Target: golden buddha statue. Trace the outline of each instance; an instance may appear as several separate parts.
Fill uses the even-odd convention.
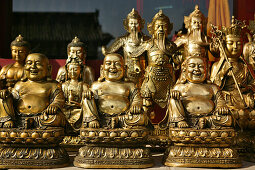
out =
[[[163,14],[161,9],[154,17],[152,21],[148,26],[148,30],[152,37],[150,40],[143,42],[131,55],[134,59],[138,56],[147,51],[148,61],[148,65],[145,71],[145,79],[141,87],[141,94],[144,99],[144,105],[149,108],[152,104],[154,102],[163,108],[166,106],[170,90],[173,86],[175,82],[175,77],[173,67],[173,61],[171,55],[176,51],[176,45],[172,42],[167,39],[167,37],[170,33],[172,29],[172,24],[167,16]]]
[[[168,113],[169,133],[172,144],[166,152],[166,159],[164,164],[168,166],[195,167],[219,167],[224,168],[239,167],[241,166],[241,162],[236,151],[230,147],[234,139],[235,133],[234,129],[230,126],[233,126],[233,119],[226,105],[221,92],[218,87],[207,79],[207,71],[208,67],[207,63],[207,59],[201,56],[189,56],[182,64],[182,70],[181,75],[176,84],[171,91],[168,108]]]
[[[10,46],[11,48],[12,59],[16,62],[15,63],[6,65],[1,69],[0,74],[0,79],[5,81],[5,86],[6,88],[11,87],[13,87],[17,81],[18,82],[24,75],[24,66],[25,60],[27,56],[30,52],[30,46],[28,42],[24,40],[24,38],[20,35],[13,41],[12,41]]]
[[[86,55],[84,43],[80,41],[78,37],[75,37],[72,41],[72,42],[68,44],[67,49],[67,51],[68,57],[66,62],[70,62],[67,60],[71,60],[73,58],[77,58],[77,60],[81,60],[78,62],[81,63],[82,71],[83,69],[82,81],[87,84],[90,85],[94,82],[94,76],[95,78],[94,71],[90,66],[85,65]],[[63,66],[59,68],[56,78],[57,81],[63,83],[61,82],[65,82],[66,80],[67,75],[66,74],[67,70],[66,70],[65,66]]]
[[[84,93],[84,98],[82,103],[83,115],[83,126],[81,129],[81,137],[86,142],[85,146],[79,149],[79,153],[74,162],[74,165],[78,167],[89,168],[143,168],[150,167],[153,165],[148,148],[144,148],[148,131],[146,127],[150,123],[146,113],[142,110],[142,99],[138,90],[138,89],[133,82],[124,81],[124,76],[125,72],[123,59],[121,55],[114,53],[112,53],[105,56],[103,64],[101,67],[101,75],[97,82],[94,82],[89,90]]]
[[[83,121],[84,127],[95,128],[103,127],[108,128],[116,128],[136,126],[143,126],[148,124],[147,115],[143,113],[142,108],[142,99],[140,93],[136,87],[133,82],[124,82],[123,78],[125,73],[124,68],[124,63],[123,59],[121,55],[114,53],[112,53],[105,56],[104,63],[101,69],[102,74],[98,80],[91,85],[91,91],[85,92],[84,97],[88,100],[83,104],[84,116]],[[96,107],[95,103],[98,103],[98,106]]]
[[[81,63],[75,58],[70,58],[72,59],[68,60],[65,66],[67,71],[67,81],[66,81],[62,84],[62,88],[66,100],[65,105],[63,109],[63,111],[68,121],[71,125],[75,131],[79,131],[80,127],[81,127],[83,115],[82,113],[81,104],[82,96],[83,92],[88,90],[88,85],[82,81],[83,70],[82,69],[82,63]]]
[[[216,35],[215,39],[218,41],[220,50],[220,60],[214,63],[212,67],[211,78],[210,78],[212,82],[219,86],[223,93],[223,96],[225,100],[227,105],[232,113],[236,123],[236,128],[242,129],[238,133],[236,141],[236,146],[240,155],[245,159],[251,161],[255,161],[255,158],[253,142],[255,125],[255,112],[254,105],[255,79],[252,67],[248,64],[246,60],[241,56],[242,52],[242,31],[245,26],[243,22],[239,21],[232,17],[232,21],[231,26],[227,27],[223,27],[222,30],[218,30],[213,27]]]
[[[64,115],[61,111],[63,107],[65,100],[61,87],[56,81],[50,80],[50,75],[51,67],[49,64],[48,58],[44,55],[39,53],[32,53],[27,56],[24,67],[24,77],[21,81],[17,82],[12,89],[8,89],[0,90],[0,114],[1,126],[0,131],[2,135],[0,143],[1,147],[0,152],[2,160],[0,164],[0,168],[48,168],[68,166],[69,157],[65,150],[58,145],[63,139],[65,129],[67,133],[68,123]]]
[[[244,59],[252,66],[253,70],[255,70],[255,14],[254,17],[254,21],[250,21],[249,24],[248,28],[253,36],[250,36],[250,34],[246,34],[248,35],[248,38],[249,42],[244,45],[243,52]]]
[[[242,51],[242,41],[241,32],[244,24],[233,17],[232,19],[232,23],[230,27],[223,27],[223,39],[221,51],[221,57],[219,61],[214,63],[212,67],[211,81],[220,87],[223,92],[224,98],[228,107],[229,107],[234,114],[239,126],[244,129],[249,128],[254,128],[255,126],[252,111],[254,110],[254,90],[255,84],[252,69],[247,63],[248,62],[241,57]]]
[[[127,68],[126,75],[126,76],[128,80],[133,82],[139,86],[137,87],[140,87],[142,83],[144,75],[144,71],[146,66],[145,57],[144,55],[137,56],[135,59],[132,59],[131,53],[137,48],[140,44],[149,39],[149,37],[143,34],[142,30],[144,26],[145,21],[143,20],[137,11],[133,8],[132,10],[127,16],[123,23],[124,27],[128,33],[125,35],[118,38],[107,48],[103,46],[102,51],[104,55],[117,52],[121,49],[123,50],[124,58],[124,62]]]
[[[174,42],[177,45],[178,49],[183,49],[183,55],[175,55],[178,56],[173,59],[180,64],[184,61],[186,57],[191,56],[200,56],[208,58],[207,57],[207,52],[209,48],[209,40],[210,40],[204,33],[205,27],[206,29],[207,19],[199,9],[198,5],[196,5],[194,11],[188,16],[184,16],[184,18],[185,28],[189,30],[187,34],[177,38]]]

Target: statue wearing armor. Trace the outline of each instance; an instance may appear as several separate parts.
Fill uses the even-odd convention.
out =
[[[161,9],[154,17],[152,21],[148,26],[148,30],[152,37],[151,39],[145,42],[132,53],[133,60],[134,59],[145,51],[147,51],[148,61],[148,65],[145,71],[145,79],[141,87],[141,94],[144,100],[144,106],[149,109],[152,107],[153,102],[157,103],[162,109],[166,106],[170,90],[175,83],[175,75],[174,73],[172,55],[176,51],[176,46],[173,42],[169,41],[167,37],[170,33],[172,29],[172,24],[167,16],[163,14]]]
[[[194,11],[188,16],[184,16],[184,20],[185,26],[188,30],[188,33],[179,37],[174,41],[178,48],[179,49],[183,49],[184,50],[183,55],[178,55],[174,58],[177,62],[181,64],[185,59],[186,57],[191,56],[199,56],[208,58],[207,57],[207,52],[209,48],[209,40],[210,40],[204,33],[204,29],[206,28],[207,20],[207,19],[202,13],[199,9],[198,5],[196,5]]]
[[[131,54],[136,48],[140,46],[140,44],[149,39],[149,37],[143,34],[142,30],[144,26],[144,21],[136,10],[132,9],[132,10],[127,16],[123,23],[124,27],[128,33],[125,35],[118,38],[114,41],[112,45],[107,48],[103,46],[102,49],[103,54],[106,55],[111,53],[115,53],[122,49],[124,56],[124,62],[127,68],[126,78],[130,81],[134,82],[136,84],[140,87],[143,80],[144,75],[144,71],[146,66],[145,56],[141,54],[141,55],[136,58],[136,60],[132,60],[132,58]]]

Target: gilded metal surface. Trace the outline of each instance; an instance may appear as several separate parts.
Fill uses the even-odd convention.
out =
[[[222,94],[216,85],[207,80],[208,67],[206,58],[195,56],[186,58],[186,59],[182,64],[182,70],[181,75],[176,84],[171,91],[168,108],[169,137],[174,146],[170,146],[165,154],[166,158],[164,164],[168,166],[197,167],[219,167],[226,168],[241,167],[241,163],[236,150],[231,148],[231,143],[233,142],[235,135],[234,129],[232,128],[233,124],[233,119],[226,105]]]
[[[144,26],[145,21],[143,20],[137,11],[133,8],[131,12],[126,16],[128,17],[124,20],[123,24],[127,32],[125,35],[118,38],[108,47],[107,48],[103,46],[102,49],[103,54],[106,55],[111,53],[115,53],[119,51],[121,49],[123,50],[124,58],[124,62],[127,68],[126,75],[127,79],[138,85],[140,87],[143,80],[146,64],[145,59],[145,55],[140,55],[133,59],[131,53],[145,41],[146,41],[150,38],[149,37],[143,34],[142,30]]]
[[[78,37],[75,37],[72,41],[72,42],[68,44],[67,48],[67,52],[68,56],[66,63],[68,63],[71,61],[69,60],[75,59],[79,61],[81,68],[82,66],[82,71],[81,80],[85,83],[89,85],[91,85],[94,81],[94,76],[95,78],[94,71],[90,66],[87,66],[85,62],[86,58],[86,54],[85,47],[84,43],[80,41]],[[66,81],[67,79],[67,71],[65,66],[63,66],[59,68],[56,78],[57,81],[62,83]]]
[[[140,55],[146,51],[148,58],[148,65],[145,71],[145,78],[141,87],[141,94],[144,99],[144,104],[148,110],[152,107],[153,102],[158,104],[160,107],[164,108],[167,103],[167,99],[169,95],[168,91],[171,89],[175,82],[175,77],[173,67],[173,61],[171,56],[176,49],[176,45],[172,42],[167,39],[167,37],[170,33],[172,29],[172,24],[167,16],[163,14],[161,9],[154,17],[152,21],[148,26],[148,30],[152,37],[151,39],[141,44],[141,46],[136,49],[132,54],[133,58]]]
[[[13,87],[17,81],[18,82],[24,75],[24,68],[25,60],[27,56],[30,52],[30,46],[28,42],[24,40],[22,36],[20,34],[11,44],[11,52],[12,58],[15,62],[15,63],[7,65],[6,65],[1,69],[0,73],[0,77],[1,81],[5,81],[2,83],[3,85],[2,89],[3,88]]]
[[[202,13],[199,9],[198,5],[196,5],[194,11],[188,16],[184,16],[184,19],[185,27],[188,31],[188,33],[177,38],[174,42],[177,46],[179,50],[183,48],[183,55],[175,55],[175,60],[181,64],[187,57],[192,56],[196,56],[207,57],[207,52],[209,48],[209,45],[210,39],[204,34],[207,22],[207,19]]]
[[[101,75],[97,82],[94,82],[89,90],[83,94],[84,98],[82,104],[82,109],[84,110],[83,125],[82,129],[80,130],[80,134],[87,145],[79,149],[79,155],[75,158],[74,165],[79,167],[90,168],[144,168],[153,166],[149,150],[144,147],[145,143],[144,142],[148,135],[148,131],[145,126],[150,125],[149,119],[146,114],[142,109],[142,100],[139,92],[133,82],[124,82],[124,76],[125,72],[124,67],[124,62],[122,56],[115,53],[105,55],[104,63],[101,67]]]
[[[56,81],[49,80],[51,68],[48,60],[45,55],[38,53],[34,53],[28,55],[25,61],[24,70],[25,76],[22,82],[20,81],[11,89],[0,90],[0,116],[1,124],[0,143],[4,144],[1,148],[0,153],[2,160],[0,163],[0,168],[39,168],[60,167],[67,166],[69,158],[67,153],[57,145],[62,141],[65,129],[68,125],[64,115],[61,111],[64,103],[64,96],[60,86]]]
[[[255,18],[254,16],[254,21],[250,21],[248,27],[252,35],[251,37],[251,35],[247,33],[249,42],[244,45],[243,52],[244,59],[247,60],[248,63],[252,65],[253,71],[255,68]]]

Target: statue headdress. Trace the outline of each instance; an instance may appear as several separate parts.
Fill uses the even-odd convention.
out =
[[[167,22],[168,28],[168,34],[170,34],[172,30],[173,26],[172,22],[171,24],[169,19],[165,14],[164,15],[162,10],[158,10],[160,11],[153,17],[152,22],[147,25],[147,28],[150,34],[153,35],[154,29],[153,27],[157,19],[158,20],[163,20]]]
[[[30,45],[26,40],[25,42],[24,38],[20,35],[16,37],[14,41],[12,41],[10,47],[14,46],[23,47],[23,46],[28,48],[30,51]]]
[[[195,9],[192,13],[191,12],[189,16],[184,16],[184,18],[185,28],[188,29],[190,25],[191,18],[193,17],[197,17],[201,18],[202,22],[202,26],[204,29],[207,23],[207,16],[206,18],[200,10],[199,11],[199,6],[197,5],[196,4]]]
[[[129,30],[128,27],[129,27],[128,25],[129,19],[134,18],[132,19],[137,19],[140,25],[141,30],[144,28],[145,20],[141,18],[141,17],[138,12],[139,11],[137,11],[133,8],[131,12],[127,15],[126,19],[124,19],[123,23],[125,30],[129,31],[127,30]]]
[[[222,29],[222,31],[224,35],[224,37],[228,35],[232,35],[241,37],[242,32],[243,28],[247,27],[246,26],[244,22],[243,20],[243,22],[236,19],[234,18],[236,17],[232,16],[231,25],[232,26],[226,27],[223,26]]]

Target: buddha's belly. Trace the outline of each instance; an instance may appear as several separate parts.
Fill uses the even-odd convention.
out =
[[[20,113],[27,113],[25,114],[38,113],[44,111],[48,106],[49,105],[49,101],[48,97],[44,96],[37,95],[31,94],[27,94],[29,95],[25,95],[21,96],[21,97],[18,102],[17,108]]]
[[[128,98],[125,97],[120,95],[102,95],[104,96],[100,96],[99,103],[99,108],[101,112],[106,113],[111,115],[116,114],[122,113],[126,111],[129,107],[130,102],[129,102]]]
[[[215,106],[212,100],[210,100],[202,98],[193,98],[189,100],[183,100],[184,107],[186,108],[187,112],[191,113],[189,114],[191,115],[198,116],[205,115],[213,111]]]

